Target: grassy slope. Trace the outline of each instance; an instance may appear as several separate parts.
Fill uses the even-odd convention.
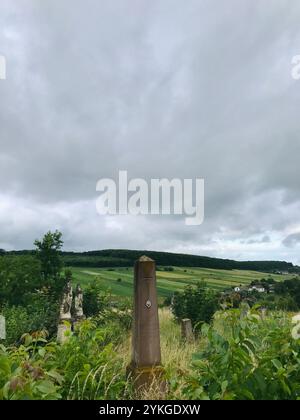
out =
[[[161,297],[169,296],[172,292],[182,290],[187,284],[194,284],[202,280],[206,282],[208,286],[216,290],[221,290],[233,286],[244,285],[248,284],[253,280],[259,280],[263,278],[269,278],[268,274],[254,271],[236,270],[223,270],[199,268],[176,268],[171,272],[157,271],[157,285],[158,295]],[[81,268],[76,267],[72,269],[74,276],[74,283],[79,282],[84,289],[95,277],[103,287],[103,289],[110,289],[112,293],[121,296],[132,296],[133,276],[133,268],[117,268],[113,269]],[[292,275],[272,275],[271,276],[274,280],[281,281],[294,276]]]

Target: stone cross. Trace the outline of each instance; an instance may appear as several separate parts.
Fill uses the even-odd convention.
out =
[[[181,330],[182,338],[187,341],[190,342],[194,340],[194,336],[192,326],[191,320],[187,318],[181,320]]]
[[[161,377],[163,373],[161,362],[160,335],[159,329],[158,306],[157,299],[156,280],[155,261],[143,255],[135,264],[134,275],[134,307],[133,322],[132,345],[132,356],[131,363],[129,368],[133,378],[136,390],[146,386],[150,386],[153,381],[158,378],[158,382],[162,384],[161,390],[164,386]]]
[[[0,340],[5,340],[6,338],[6,328],[5,317],[1,315],[0,316]]]
[[[71,320],[72,322],[71,313],[72,299],[73,299],[71,282],[69,281],[66,285],[63,296],[62,301],[60,308],[59,320],[58,324],[57,341],[62,345],[68,338],[71,332]]]

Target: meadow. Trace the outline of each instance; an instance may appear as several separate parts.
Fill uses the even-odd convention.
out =
[[[218,291],[241,285],[245,286],[256,280],[267,279],[271,277],[277,281],[283,281],[294,276],[291,274],[272,274],[254,271],[240,270],[229,270],[183,267],[173,267],[173,271],[166,271],[162,268],[157,270],[157,288],[158,296],[162,298],[169,296],[176,291],[182,291],[188,285],[194,285],[203,280],[209,288]],[[128,297],[132,296],[133,288],[133,268],[93,268],[71,267],[74,284],[80,283],[84,290],[93,280],[97,281],[103,290],[109,290],[112,294],[120,296]]]

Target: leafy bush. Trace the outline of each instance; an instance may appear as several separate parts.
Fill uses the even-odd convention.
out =
[[[264,307],[270,310],[294,311],[298,311],[298,305],[297,305],[293,296],[287,295],[282,296],[280,295],[270,294],[265,296],[262,298],[258,299],[256,303],[263,307]]]
[[[59,345],[54,342],[47,342],[45,332],[23,335],[23,344],[16,348],[5,348],[2,344],[0,348],[0,399],[120,399],[126,394],[128,386],[126,382],[124,360],[113,351],[113,345],[117,343],[122,335],[113,325],[98,328],[94,322],[86,320],[77,327],[75,332],[64,345]]]
[[[92,316],[97,315],[106,308],[110,306],[110,302],[111,296],[107,292],[102,290],[101,287],[97,281],[97,279],[94,279],[85,290],[84,293],[83,308],[84,314],[88,317]]]
[[[294,340],[291,335],[291,324],[286,314],[282,313],[271,314],[268,318],[262,320],[254,309],[247,312],[239,310],[229,310],[231,311],[217,313],[213,327],[206,324],[202,326],[202,331],[204,346],[203,350],[194,355],[193,364],[194,373],[186,378],[186,385],[184,391],[185,397],[192,399],[196,398],[205,399],[249,399],[253,400],[272,399],[300,399],[300,362],[299,358],[300,340]]]
[[[24,343],[18,348],[7,349],[2,345],[0,345],[0,400],[33,399],[41,400],[57,399],[61,399],[60,391],[63,381],[62,377],[55,368],[49,368],[48,362],[53,356],[56,346],[54,343],[46,343],[44,332],[33,336],[27,334],[23,336]]]
[[[300,308],[300,282],[299,278],[295,278],[287,280],[283,282],[279,282],[275,284],[275,293],[279,295],[292,297],[295,303],[295,305],[299,310]]]
[[[210,322],[211,319],[218,306],[218,297],[216,293],[207,287],[204,282],[199,282],[196,287],[187,286],[182,293],[176,292],[174,295],[172,305],[172,311],[177,319],[190,318],[194,327],[199,327],[204,322]]]
[[[6,340],[4,341],[5,345],[17,344],[21,338],[22,335],[27,331],[31,331],[31,320],[29,315],[25,307],[17,306],[10,306],[12,307],[5,306],[1,312],[1,314],[5,317],[6,321]]]
[[[0,256],[0,306],[6,303],[12,305],[18,305],[23,304],[27,294],[35,291],[41,285],[41,265],[37,258],[29,255],[27,256]]]
[[[27,295],[27,306],[4,306],[1,312],[1,314],[5,316],[6,320],[6,328],[7,336],[5,341],[5,345],[9,345],[18,344],[22,335],[27,332],[30,333],[42,330],[46,330],[51,337],[55,335],[57,330],[57,322],[59,305],[58,302],[53,299],[48,295],[40,294]]]
[[[167,272],[173,272],[174,271],[174,267],[170,266],[166,266],[168,267],[163,267],[163,270]]]
[[[116,399],[120,397],[124,391],[126,384],[125,371],[123,368],[123,360],[113,350],[113,343],[116,343],[122,335],[113,325],[97,328],[96,324],[90,320],[86,320],[81,323],[79,331],[69,339],[66,344],[57,348],[57,355],[56,364],[64,376],[64,382],[63,397],[69,399]]]

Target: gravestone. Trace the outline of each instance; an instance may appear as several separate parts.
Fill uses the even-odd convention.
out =
[[[68,338],[71,333],[71,329],[72,321],[71,313],[72,299],[73,299],[71,282],[69,281],[66,285],[63,296],[62,301],[60,308],[59,320],[58,325],[57,339],[58,343],[62,344],[69,339]]]
[[[85,319],[85,317],[83,311],[83,292],[81,287],[78,283],[75,291],[74,306],[74,312],[75,310],[74,317],[74,325],[84,319]]]
[[[0,316],[0,340],[5,340],[6,338],[6,326],[5,317],[1,315]]]
[[[260,309],[260,316],[262,320],[265,320],[267,315],[267,308],[263,307],[262,307]]]
[[[186,319],[182,319],[181,324],[181,330],[182,338],[187,341],[190,342],[194,340],[194,336],[192,326],[191,320],[187,318]]]
[[[134,380],[136,390],[149,386],[154,381],[159,384],[161,390],[165,389],[165,384],[162,378],[163,372],[161,364],[160,334],[159,329],[158,306],[157,301],[156,278],[155,261],[143,255],[135,264],[134,275],[134,305],[133,322],[132,345],[132,357],[129,369]]]

